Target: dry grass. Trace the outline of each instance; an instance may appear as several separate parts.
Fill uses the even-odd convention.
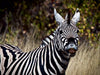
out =
[[[100,75],[100,42],[97,47],[95,47],[96,45],[93,47],[92,47],[85,43],[83,43],[79,48],[79,50],[76,55],[76,56],[72,58],[66,71],[66,75]]]
[[[1,39],[5,40],[4,41],[0,40],[0,44],[5,44],[5,43],[13,45],[18,47],[24,52],[32,51],[34,49],[38,47],[41,42],[40,40],[41,36],[37,35],[38,34],[38,30],[35,26],[33,29],[31,29],[29,33],[27,32],[23,33],[25,34],[20,35],[19,30],[18,33],[14,36],[13,36],[8,33],[4,33],[6,34],[5,38],[1,37],[0,38]],[[14,33],[13,30],[12,33]],[[5,34],[1,35],[4,36],[4,35]]]

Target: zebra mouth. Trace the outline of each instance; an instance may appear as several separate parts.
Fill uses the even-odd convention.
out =
[[[70,51],[68,52],[72,54],[76,53],[76,50],[73,48],[71,48],[67,51]]]
[[[67,51],[69,52],[71,57],[74,57],[76,53],[77,50],[73,48],[71,48]]]

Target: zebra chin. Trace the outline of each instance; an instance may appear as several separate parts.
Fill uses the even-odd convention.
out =
[[[68,54],[69,52],[71,57],[75,56],[77,50],[72,48],[68,50]]]

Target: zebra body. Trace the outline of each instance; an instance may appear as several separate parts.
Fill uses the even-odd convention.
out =
[[[56,11],[56,9],[54,9],[54,13],[56,21],[60,24],[54,33],[54,35],[53,36],[49,36],[49,41],[47,37],[46,40],[48,42],[43,41],[43,46],[40,46],[35,50],[28,52],[23,52],[19,50],[13,50],[13,48],[8,48],[4,46],[1,45],[0,47],[1,63],[1,75],[60,75],[64,74],[65,71],[68,65],[70,58],[70,57],[74,56],[78,48],[78,33],[77,35],[78,28],[75,26],[77,22],[78,22],[80,17],[80,12],[79,14],[78,8],[75,13],[75,14],[70,22],[70,25],[68,22],[68,16],[69,16],[68,14],[64,20]]]
[[[61,56],[62,55],[56,48],[55,44],[53,42],[52,40],[48,45],[42,48],[38,48],[37,50],[29,52],[30,53],[25,53],[21,52],[17,53],[17,52],[14,53],[10,50],[8,48],[8,50],[4,47],[2,45],[0,50],[3,49],[3,50],[6,49],[5,54],[8,54],[3,56],[5,57],[2,58],[6,60],[2,61],[1,60],[1,64],[6,65],[4,67],[5,69],[4,74],[9,75],[16,75],[14,74],[22,75],[26,75],[30,74],[35,75],[44,75],[49,74],[47,75],[54,74],[52,75],[56,74],[60,74],[64,71],[62,70],[65,70],[68,64],[69,57],[65,58],[67,57]],[[7,57],[10,57],[14,60],[10,63],[7,63],[12,59],[8,59]],[[1,53],[2,54],[4,54],[4,53],[5,52]],[[5,63],[3,64],[3,62],[7,62]],[[0,52],[2,52],[1,50]],[[4,55],[2,55],[0,55],[2,56]],[[63,65],[60,65],[61,64]]]

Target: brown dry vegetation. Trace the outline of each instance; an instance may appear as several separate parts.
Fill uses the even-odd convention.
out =
[[[27,52],[31,51],[36,48],[39,47],[39,46],[41,42],[40,38],[42,37],[40,35],[39,38],[37,34],[39,33],[37,28],[36,27],[32,27],[35,29],[30,29],[30,33],[26,33],[22,36],[21,37],[19,33],[15,33],[17,34],[14,36],[10,35],[12,36],[7,36],[4,42],[3,39],[1,40],[0,41],[2,44],[6,44],[5,43],[13,45],[19,47],[23,52]],[[4,37],[4,34],[3,35]],[[8,33],[8,35],[9,35],[9,34]]]

